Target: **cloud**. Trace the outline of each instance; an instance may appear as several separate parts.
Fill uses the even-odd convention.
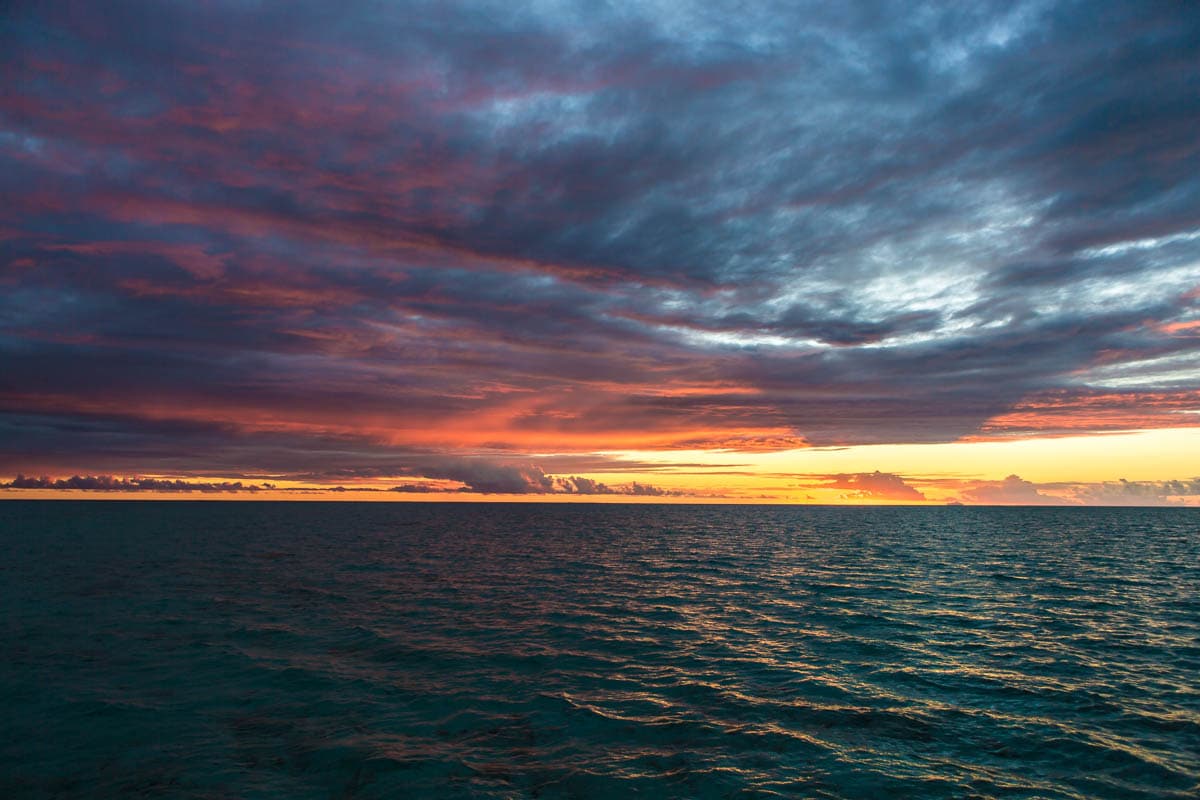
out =
[[[28,477],[19,474],[9,483],[0,483],[0,488],[56,490],[76,490],[106,492],[172,492],[229,493],[254,492],[275,488],[269,484],[244,484],[240,481],[228,482],[207,482],[135,477],[127,478],[106,475],[86,476],[75,475],[68,478]]]
[[[615,494],[616,490],[604,483],[583,477],[569,476],[555,480],[555,485],[558,490],[571,494],[593,495],[598,494]]]
[[[1156,482],[1135,482],[1122,479],[1118,481],[1079,485],[1073,489],[1071,496],[1076,501],[1085,505],[1112,506],[1164,506],[1183,505],[1185,500],[1200,497],[1200,478],[1193,478],[1189,480],[1175,480]]]
[[[985,505],[1068,505],[1072,502],[1059,497],[1041,493],[1036,485],[1015,475],[1010,475],[1001,482],[980,482],[960,493],[960,499],[965,503]]]
[[[877,471],[870,473],[853,473],[818,476],[821,481],[814,483],[799,484],[799,488],[840,489],[847,490],[841,497],[846,500],[881,500],[904,501],[923,501],[927,499],[924,494],[911,486],[899,475]]]
[[[672,496],[682,496],[686,493],[676,491],[670,491],[653,485],[641,483],[634,481],[627,484],[610,485],[587,478],[575,476],[554,479],[555,490],[569,494],[592,495],[613,495],[661,497]]]
[[[685,494],[638,482],[610,486],[592,479],[578,476],[560,477],[547,475],[538,468],[530,465],[509,465],[465,459],[457,462],[440,462],[442,466],[411,467],[406,470],[416,476],[431,480],[398,484],[384,491],[402,494],[460,493],[469,494],[556,494],[660,497],[681,496]],[[121,493],[147,492],[253,493],[266,490],[289,492],[373,492],[382,490],[370,485],[351,486],[322,484],[280,488],[271,483],[244,483],[240,481],[206,481],[102,475],[61,478],[33,477],[18,474],[11,482],[0,482],[0,489],[29,489],[63,491],[88,491]]]
[[[468,491],[489,494],[501,494],[550,493],[554,487],[553,478],[547,475],[537,466],[530,464],[508,464],[482,459],[432,459],[421,465],[412,467],[412,471],[423,477],[461,482]]]
[[[960,491],[959,500],[972,504],[995,505],[1074,505],[1097,506],[1175,506],[1186,505],[1200,497],[1200,478],[1159,481],[1130,481],[1123,479],[1105,482],[1036,484],[1011,474],[1003,481],[996,482],[978,481]]]
[[[527,463],[505,463],[483,459],[464,459],[446,460],[437,459],[411,467],[412,472],[426,478],[456,481],[463,484],[461,491],[488,494],[548,494],[666,496],[673,493],[652,485],[634,482],[620,485],[610,485],[586,477],[568,476],[559,477],[546,474],[541,467]],[[398,487],[393,491],[408,491]]]

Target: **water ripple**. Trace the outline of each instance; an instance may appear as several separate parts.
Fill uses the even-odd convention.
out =
[[[705,507],[8,502],[0,505],[0,536],[8,555],[0,571],[6,655],[0,663],[0,695],[9,719],[0,736],[0,792],[7,797],[434,797],[1195,798],[1200,788],[1200,517],[1188,510],[715,508]]]

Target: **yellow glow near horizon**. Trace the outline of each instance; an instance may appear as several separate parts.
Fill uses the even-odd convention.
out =
[[[1200,428],[1178,428],[1076,436],[925,444],[856,445],[843,448],[815,448],[764,453],[696,451],[649,452],[627,451],[609,454],[640,461],[664,463],[687,462],[707,464],[715,471],[722,467],[764,475],[776,473],[811,474],[888,472],[906,476],[999,480],[1012,473],[1034,482],[1098,482],[1125,479],[1132,481],[1156,481],[1200,477]]]
[[[618,459],[662,465],[660,469],[585,473],[581,475],[609,485],[652,484],[676,495],[657,496],[548,494],[513,495],[456,493],[406,494],[386,491],[396,480],[377,479],[330,492],[331,487],[272,480],[279,488],[248,492],[113,492],[74,490],[10,489],[0,491],[0,498],[75,499],[186,499],[288,500],[566,502],[651,502],[774,503],[783,502],[861,504],[892,503],[898,501],[857,495],[852,489],[822,486],[821,475],[883,472],[901,476],[934,504],[956,499],[962,484],[978,481],[1000,481],[1012,474],[1037,484],[1188,480],[1200,475],[1200,428],[1140,430],[1116,434],[928,444],[859,445],[842,448],[816,448],[770,452],[698,451],[626,451],[606,453]],[[191,476],[188,481],[218,483],[239,478]]]

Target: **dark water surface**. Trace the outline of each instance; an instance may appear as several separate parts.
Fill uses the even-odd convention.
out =
[[[736,507],[0,501],[0,601],[4,610],[0,667],[0,795],[7,797],[448,797],[1195,798],[1200,796],[1200,513],[1184,510]]]

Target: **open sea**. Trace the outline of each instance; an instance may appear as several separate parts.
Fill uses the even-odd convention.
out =
[[[520,504],[0,501],[0,793],[1,797],[433,798],[1200,798],[1200,511],[1181,509],[886,508]]]

